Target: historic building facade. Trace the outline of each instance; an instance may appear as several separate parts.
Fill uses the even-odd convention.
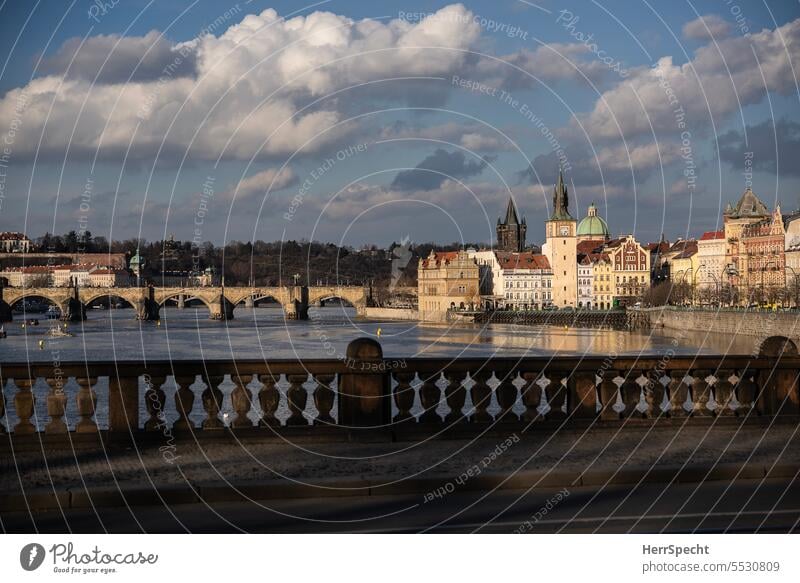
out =
[[[703,304],[720,302],[723,289],[723,282],[725,277],[726,245],[724,230],[704,232],[697,242],[696,267],[696,273],[694,279],[698,294],[697,301]]]
[[[11,253],[28,253],[31,248],[31,242],[25,234],[18,232],[0,232],[0,252]]]
[[[745,225],[741,232],[741,243],[744,248],[744,257],[740,257],[740,268],[745,268],[744,296],[757,303],[775,303],[782,302],[786,284],[785,253],[785,233],[783,219],[778,205],[769,218]]]
[[[650,253],[630,234],[610,241],[603,248],[603,252],[608,254],[614,279],[614,290],[613,306],[631,306],[650,286]]]
[[[475,309],[480,307],[479,268],[476,262],[470,258],[467,252],[462,250],[450,252],[431,252],[428,257],[419,261],[418,268],[418,306],[420,319],[432,321],[446,321],[448,310]]]
[[[504,222],[499,217],[496,228],[497,236],[497,250],[508,252],[520,252],[525,249],[527,225],[524,217],[519,221],[516,207],[512,198],[509,198]]]
[[[577,253],[576,221],[569,213],[568,191],[563,179],[563,173],[559,172],[558,181],[554,188],[553,201],[553,211],[549,219],[546,223],[546,242],[543,248],[543,252],[547,257],[553,273],[553,305],[558,308],[571,307],[577,307],[578,300]]]

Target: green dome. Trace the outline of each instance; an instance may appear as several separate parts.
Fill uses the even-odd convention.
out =
[[[607,224],[604,219],[597,214],[597,209],[593,203],[589,206],[587,216],[580,221],[577,228],[577,236],[582,236],[600,239],[601,238],[605,239],[610,238],[610,232]]]

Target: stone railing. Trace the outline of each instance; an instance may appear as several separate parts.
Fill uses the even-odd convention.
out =
[[[171,436],[305,434],[322,436],[343,431],[351,439],[383,433],[396,437],[405,435],[483,432],[489,423],[522,430],[565,424],[608,424],[661,419],[692,423],[699,419],[800,419],[798,384],[799,358],[793,343],[782,338],[766,340],[759,356],[623,357],[400,359],[384,358],[379,343],[365,338],[350,343],[345,358],[324,360],[68,363],[18,364],[0,363],[0,385],[4,389],[0,409],[0,432],[7,432],[15,438],[57,440],[81,434],[130,439],[165,434]]]

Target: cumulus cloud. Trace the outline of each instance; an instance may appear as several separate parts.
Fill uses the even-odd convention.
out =
[[[686,23],[683,27],[682,31],[685,38],[692,40],[707,40],[713,38],[718,40],[729,35],[731,28],[731,24],[718,15],[712,14],[708,14]]]
[[[240,181],[236,187],[228,191],[223,198],[230,199],[236,198],[238,200],[247,199],[259,195],[263,195],[269,192],[279,191],[289,187],[297,183],[298,179],[294,172],[289,166],[279,168],[269,168],[261,171]]]
[[[513,145],[496,130],[482,124],[472,123],[463,124],[452,122],[434,125],[410,125],[406,122],[399,121],[393,124],[382,128],[380,134],[382,139],[410,139],[439,140],[460,145],[469,150],[488,152],[511,150]]]
[[[284,20],[272,9],[250,15],[218,36],[209,34],[174,47],[151,34],[124,42],[119,57],[112,56],[113,65],[102,84],[93,84],[85,79],[105,47],[114,46],[116,37],[96,37],[77,53],[79,65],[65,77],[53,75],[37,78],[24,87],[9,91],[0,102],[0,118],[11,119],[22,100],[25,104],[25,130],[16,137],[15,156],[32,155],[43,132],[43,153],[63,154],[67,145],[73,153],[120,155],[132,143],[128,158],[149,157],[156,151],[205,159],[218,157],[247,158],[255,154],[285,154],[303,146],[306,151],[319,150],[352,128],[345,126],[332,130],[342,118],[336,98],[311,106],[312,100],[352,85],[401,76],[445,76],[461,68],[467,60],[466,51],[478,41],[481,30],[461,4],[441,8],[439,16],[411,23],[398,19],[387,22],[366,19],[357,21],[325,11]],[[129,83],[115,82],[131,70],[131,61],[147,52],[147,47],[154,47],[145,59],[147,66],[139,79]],[[75,43],[70,43],[51,59],[50,70],[63,72]],[[172,69],[156,71],[166,59]],[[193,68],[194,76],[184,74]]]
[[[746,126],[746,132],[742,133],[732,130],[719,136],[717,142],[720,157],[734,169],[744,171],[746,156],[752,156],[752,170],[774,173],[778,172],[782,175],[800,176],[800,166],[796,162],[800,156],[800,123],[783,118],[777,121],[767,120],[758,124]]]
[[[712,116],[717,121],[742,107],[760,102],[769,91],[786,94],[796,91],[791,64],[800,60],[800,18],[773,30],[766,29],[746,37],[729,38],[698,48],[691,62],[680,65],[674,63],[671,57],[662,57],[654,67],[635,69],[629,78],[602,94],[588,114],[581,116],[581,122],[593,139],[627,139],[654,131],[679,134],[685,127],[695,131],[710,127]],[[680,107],[684,116],[680,118],[676,112]]]
[[[85,40],[76,37],[67,40],[54,54],[43,59],[42,69],[45,73],[65,76],[72,79],[80,79],[105,84],[109,83],[142,82],[157,80],[168,68],[174,78],[194,75],[196,65],[194,55],[190,50],[181,56],[178,48],[156,30],[148,32],[145,36],[132,36],[124,37],[117,34],[92,36]],[[175,60],[175,67],[170,67]]]
[[[479,161],[467,160],[465,154],[460,151],[449,152],[440,148],[424,159],[414,169],[399,171],[391,185],[393,189],[404,191],[419,190],[433,190],[440,187],[446,180],[463,179],[481,174],[491,159],[484,158]]]

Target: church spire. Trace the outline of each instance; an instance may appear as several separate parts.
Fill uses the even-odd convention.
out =
[[[510,225],[515,225],[519,224],[517,212],[512,197],[509,197],[506,214],[505,220],[505,224]]]
[[[550,220],[573,220],[568,209],[568,190],[564,182],[563,175],[563,171],[561,167],[559,167],[559,172],[558,183],[554,186],[553,205],[553,212]]]

